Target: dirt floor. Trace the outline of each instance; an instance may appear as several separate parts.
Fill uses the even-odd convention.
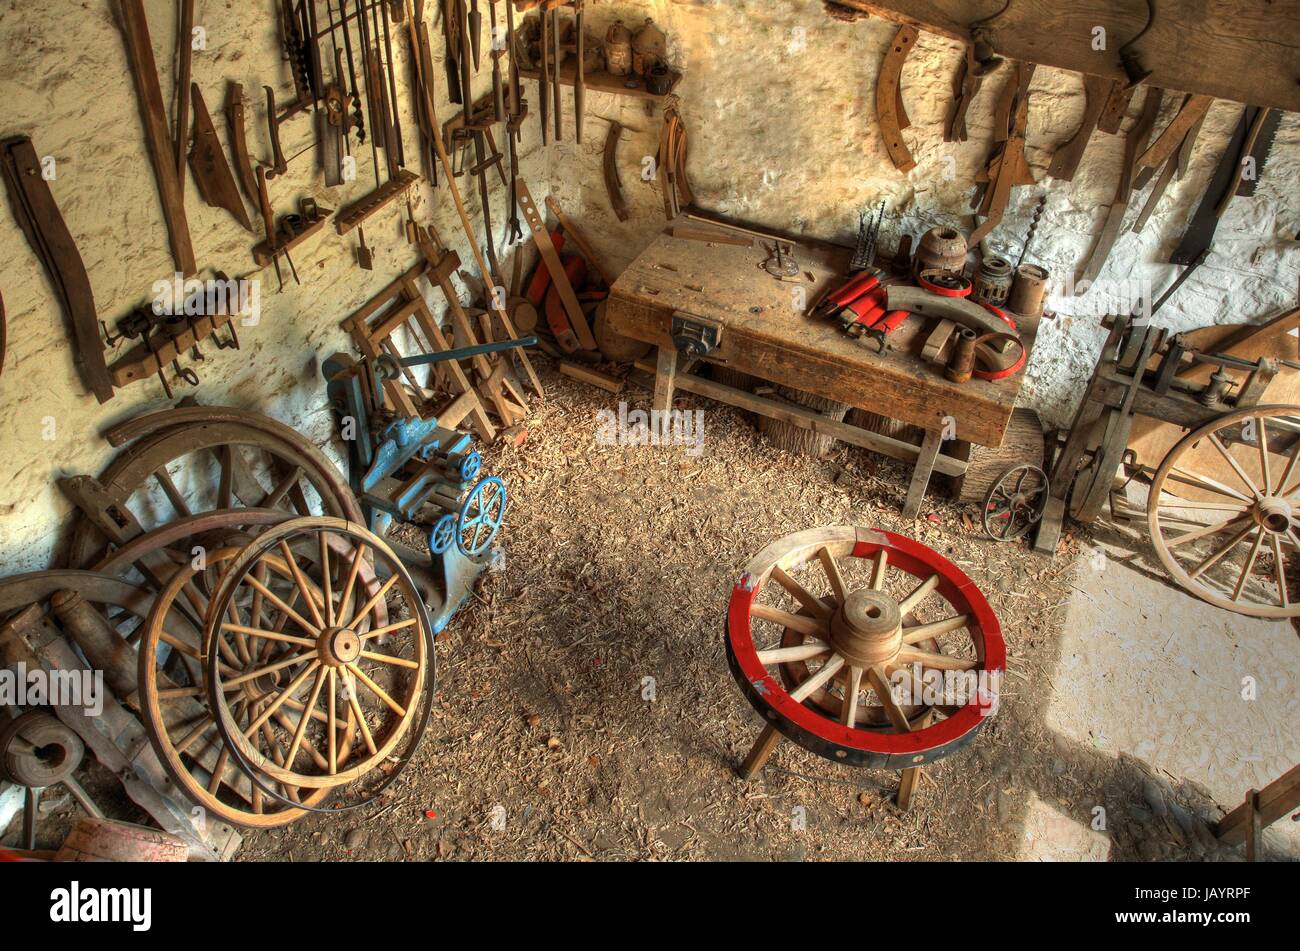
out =
[[[648,409],[648,392],[633,386],[620,398],[545,372],[548,400],[533,407],[527,441],[487,451],[484,471],[502,475],[511,492],[502,566],[489,574],[439,640],[437,701],[427,736],[416,758],[380,800],[354,813],[310,816],[283,830],[246,833],[239,860],[761,860],[1010,859],[1015,858],[1236,859],[1242,850],[1218,848],[1202,820],[1220,815],[1205,788],[1052,731],[1046,715],[1077,558],[1088,538],[1071,537],[1054,561],[1032,556],[1024,545],[987,541],[966,511],[932,492],[917,523],[904,523],[898,512],[907,476],[902,466],[841,444],[822,460],[791,456],[772,448],[741,413],[686,396],[678,407],[704,410],[704,451],[694,456],[683,447],[596,447],[596,413],[623,400]],[[747,560],[772,539],[800,529],[838,524],[880,527],[910,535],[954,560],[982,588],[1000,619],[1009,659],[998,712],[968,748],[925,769],[910,813],[893,805],[897,773],[835,765],[784,741],[758,779],[743,783],[734,772],[762,725],[728,670],[723,643],[723,618],[732,586]]]

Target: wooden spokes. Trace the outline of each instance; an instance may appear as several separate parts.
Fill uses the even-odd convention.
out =
[[[176,635],[166,629],[165,621],[173,604],[187,591],[201,613],[207,612],[211,573],[218,573],[239,551],[230,547],[209,554],[203,572],[188,564],[177,572],[159,594],[143,627],[139,650],[138,680],[142,715],[152,745],[169,776],[193,802],[224,822],[246,827],[269,828],[284,825],[304,815],[303,811],[264,795],[236,765],[217,728],[208,703],[208,693],[203,677],[202,650],[197,637]],[[243,645],[221,653],[221,668],[228,682],[224,688],[235,720],[243,728],[262,715],[270,687],[306,663],[306,655],[289,645],[277,644],[268,657],[256,656]],[[277,783],[276,790],[285,800],[313,806],[323,801],[329,790],[306,790]],[[301,707],[277,710],[274,723],[284,729],[304,723]],[[256,744],[267,756],[284,758],[284,751],[272,735],[259,733]]]
[[[767,723],[740,771],[748,777],[762,767],[780,734],[825,758],[845,763],[911,770],[959,748],[993,710],[1006,655],[995,616],[973,583],[944,557],[910,539],[885,531],[836,527],[803,531],[774,541],[750,561],[733,591],[727,626],[728,661],[739,686]],[[905,783],[915,784],[915,774],[905,772]]]
[[[1184,437],[1165,457],[1153,480],[1148,499],[1148,523],[1154,548],[1172,579],[1202,600],[1238,613],[1261,617],[1290,617],[1300,615],[1300,605],[1294,604],[1287,589],[1286,562],[1300,550],[1300,406],[1255,406],[1228,413]]]
[[[382,766],[426,711],[432,679],[431,636],[423,603],[405,568],[383,541],[356,525],[336,519],[296,519],[269,530],[240,552],[225,573],[207,614],[209,697],[220,719],[219,728],[243,764],[285,787],[306,790],[328,789],[352,783]],[[228,652],[256,657],[259,671],[283,663],[274,680],[254,679],[265,688],[257,708],[242,720],[229,697],[247,674],[221,668],[220,658]],[[249,604],[249,617],[241,618],[242,604]]]

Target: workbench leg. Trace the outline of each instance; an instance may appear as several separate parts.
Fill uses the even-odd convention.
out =
[[[677,350],[672,347],[658,346],[654,399],[652,409],[662,411],[667,411],[671,409],[677,369]]]
[[[917,457],[902,514],[904,518],[913,519],[918,516],[934,466],[942,440],[942,434],[937,431],[926,431]]]
[[[782,734],[772,724],[767,724],[759,735],[738,771],[739,776],[745,780],[751,779],[762,769],[782,738]]]

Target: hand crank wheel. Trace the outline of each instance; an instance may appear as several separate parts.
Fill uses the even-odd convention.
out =
[[[1020,464],[1005,471],[990,488],[984,500],[982,512],[982,521],[985,532],[995,541],[1011,541],[1023,537],[1040,521],[1047,500],[1048,478],[1042,469],[1032,464]]]
[[[1300,616],[1300,603],[1293,603],[1287,589],[1286,558],[1300,548],[1300,405],[1260,405],[1227,413],[1187,435],[1170,450],[1154,476],[1148,499],[1148,524],[1154,548],[1171,577],[1187,591],[1209,603],[1244,615],[1273,618]],[[1184,460],[1191,449],[1207,442],[1222,461],[1221,471],[1212,476]]]
[[[505,515],[508,499],[505,484],[498,476],[490,476],[481,480],[469,493],[463,503],[459,514],[456,544],[462,554],[471,557],[477,556],[488,550],[499,531]]]
[[[995,709],[1006,654],[998,620],[981,592],[956,566],[925,546],[891,532],[836,526],[795,533],[771,543],[752,560],[734,588],[729,607],[726,642],[730,669],[750,703],[782,734],[819,756],[853,765],[907,769],[944,757],[970,742]],[[792,575],[814,560],[831,592],[820,597]],[[810,676],[784,683],[772,671],[795,663],[807,663]],[[786,633],[778,641],[773,630],[798,631],[805,640],[794,644]],[[838,693],[836,705],[813,699],[822,690]],[[794,600],[793,610],[779,603],[782,590]]]
[[[433,643],[427,610],[406,568],[385,542],[356,524],[333,518],[300,518],[267,530],[230,561],[208,610],[206,671],[209,702],[224,740],[235,759],[265,791],[277,796],[265,780],[297,788],[333,788],[358,782],[387,761],[407,734],[412,737],[395,770],[385,765],[380,789],[392,782],[418,746],[431,710],[434,678]],[[270,687],[264,707],[249,724],[241,725],[232,699],[237,678],[227,659],[251,647],[272,644],[299,662],[287,682]],[[350,759],[339,750],[342,710],[352,717],[366,749]],[[289,730],[274,720],[277,710],[300,699],[311,716],[300,718],[297,727]],[[252,740],[266,724],[284,751],[282,764],[259,749]],[[372,557],[377,577],[387,577],[372,594],[358,593],[357,576]],[[321,555],[311,564],[297,558],[293,552],[304,537],[317,539]],[[264,617],[250,609],[259,594]]]

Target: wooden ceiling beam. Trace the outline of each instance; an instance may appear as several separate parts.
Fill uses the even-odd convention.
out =
[[[1148,82],[1166,89],[1300,112],[1300,0],[1159,0],[1153,25],[1134,46],[1150,76]],[[1013,0],[999,16],[1007,0],[830,0],[841,7],[875,15],[962,42],[968,39],[971,25],[988,17],[987,28],[996,51],[1005,57],[1115,79],[1127,78],[1118,53],[1122,46],[1141,31],[1147,20],[1147,5],[1141,0],[1080,0],[1066,4],[1051,0]],[[1104,49],[1094,49],[1097,27],[1105,29]]]

